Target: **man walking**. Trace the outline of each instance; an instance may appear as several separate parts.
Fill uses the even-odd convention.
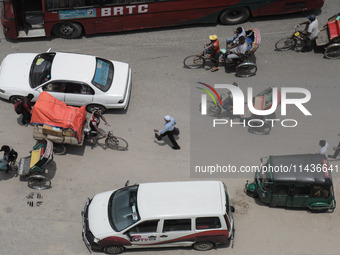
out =
[[[177,128],[175,128],[175,126],[176,122],[174,118],[169,116],[170,115],[166,115],[164,118],[165,122],[164,128],[162,130],[154,129],[155,135],[155,136],[159,142],[164,136],[168,136],[173,146],[172,149],[177,150],[181,149],[180,148],[180,147],[177,143],[174,137],[175,134],[176,136],[178,132],[176,132]],[[156,133],[158,132],[159,134]]]
[[[340,141],[337,147],[333,147],[333,148],[335,151],[333,155],[328,155],[328,158],[332,158],[335,159],[338,155],[340,152]],[[337,135],[340,136],[340,134]]]

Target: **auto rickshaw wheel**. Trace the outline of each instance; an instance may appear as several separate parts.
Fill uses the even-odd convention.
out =
[[[255,126],[249,126],[248,131],[251,133],[261,135],[268,135],[270,133],[271,129],[271,127],[269,123],[264,121],[263,122],[259,121],[253,121],[253,125]]]

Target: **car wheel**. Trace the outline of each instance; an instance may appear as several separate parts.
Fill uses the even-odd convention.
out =
[[[248,8],[244,7],[234,7],[236,8],[231,8],[224,10],[220,16],[220,22],[225,25],[232,25],[241,23],[247,21],[250,15]]]
[[[87,112],[91,113],[96,110],[100,110],[102,114],[106,112],[106,108],[104,106],[96,104],[89,104],[91,105],[87,105],[86,108]]]
[[[79,24],[71,22],[63,22],[55,25],[52,30],[52,33],[59,37],[66,39],[73,39],[78,38],[80,37],[82,32],[82,28]]]
[[[214,246],[215,245],[211,242],[207,241],[202,241],[200,242],[196,242],[193,246],[194,249],[200,251],[204,251],[211,250]]]
[[[17,100],[23,100],[24,97],[22,96],[11,96],[10,98],[10,102],[14,104]]]
[[[121,246],[117,245],[115,245],[113,246],[106,247],[102,250],[107,254],[119,254],[124,252],[125,248]]]

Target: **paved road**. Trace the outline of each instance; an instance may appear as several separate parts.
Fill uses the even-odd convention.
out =
[[[32,192],[20,178],[0,173],[0,237],[2,241],[0,254],[72,255],[89,254],[81,238],[81,220],[80,213],[85,199],[100,192],[121,187],[127,179],[132,183],[159,181],[192,180],[190,173],[190,135],[193,128],[190,118],[196,102],[189,102],[197,81],[213,84],[237,81],[242,88],[251,87],[257,92],[269,86],[288,87],[303,87],[311,90],[312,98],[307,106],[314,116],[306,118],[293,108],[289,110],[290,117],[298,119],[300,125],[293,129],[275,127],[269,136],[253,136],[242,128],[228,129],[222,139],[224,146],[220,149],[209,145],[206,152],[208,156],[223,151],[226,161],[233,164],[258,165],[260,157],[270,154],[316,153],[319,139],[326,139],[332,147],[338,143],[339,123],[337,119],[339,105],[339,62],[325,59],[321,53],[274,52],[274,43],[282,37],[291,33],[295,24],[305,20],[303,13],[277,17],[252,19],[243,26],[261,29],[263,41],[257,53],[258,75],[248,79],[236,78],[233,73],[227,73],[222,69],[214,73],[204,70],[188,70],[183,68],[182,62],[184,57],[198,52],[211,34],[217,34],[222,40],[232,33],[234,27],[216,25],[196,26],[84,37],[77,40],[47,39],[8,41],[1,37],[0,59],[13,52],[40,52],[51,48],[55,51],[86,53],[130,63],[133,73],[133,89],[128,111],[111,111],[105,116],[114,128],[116,134],[129,140],[128,152],[116,152],[96,147],[68,147],[67,156],[56,156],[49,168],[49,174],[53,177],[51,190],[39,192],[44,197],[33,201],[44,201],[39,207],[28,207],[26,196]],[[217,177],[227,184],[235,206],[236,239],[234,248],[221,248],[204,254],[299,254],[332,255],[339,254],[337,243],[340,237],[338,209],[332,214],[312,214],[304,210],[288,210],[263,206],[243,194],[243,187],[247,178],[231,178],[227,176]],[[11,103],[0,101],[0,114],[3,120],[0,128],[1,144],[10,144],[19,152],[19,156],[26,156],[33,145],[32,128],[19,125]],[[158,143],[153,137],[153,129],[162,127],[164,114],[174,115],[181,131],[179,142],[181,151],[173,151],[167,143]],[[339,1],[329,0],[318,15],[320,25],[325,24],[327,18],[339,10]],[[167,249],[158,251],[144,250],[130,252],[141,254],[171,254],[175,253],[192,254],[197,252],[190,249]],[[336,197],[340,197],[339,179],[334,179]]]

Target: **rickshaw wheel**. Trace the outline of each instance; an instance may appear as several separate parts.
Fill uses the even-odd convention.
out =
[[[257,67],[254,63],[248,62],[240,64],[236,68],[236,76],[241,77],[248,77],[253,76],[255,75],[257,71]]]
[[[327,47],[324,54],[325,58],[332,59],[339,59],[340,57],[340,45],[338,42],[337,44],[333,44]]]
[[[207,101],[207,115],[210,116],[215,116],[215,117],[219,116],[222,110],[220,106],[218,105],[214,105],[216,104],[212,101]],[[200,104],[200,111],[201,113],[202,105],[202,104]]]
[[[59,155],[64,155],[66,153],[66,149],[65,145],[61,144],[54,144],[53,149],[54,154]]]
[[[51,183],[50,179],[42,175],[32,175],[27,178],[28,186],[33,189],[39,190],[43,190],[51,188]]]
[[[255,134],[262,135],[266,135],[270,133],[271,129],[271,127],[269,123],[268,122],[264,122],[262,126],[260,126],[261,122],[253,122],[255,126],[256,127],[250,127],[248,128],[248,132]]]

